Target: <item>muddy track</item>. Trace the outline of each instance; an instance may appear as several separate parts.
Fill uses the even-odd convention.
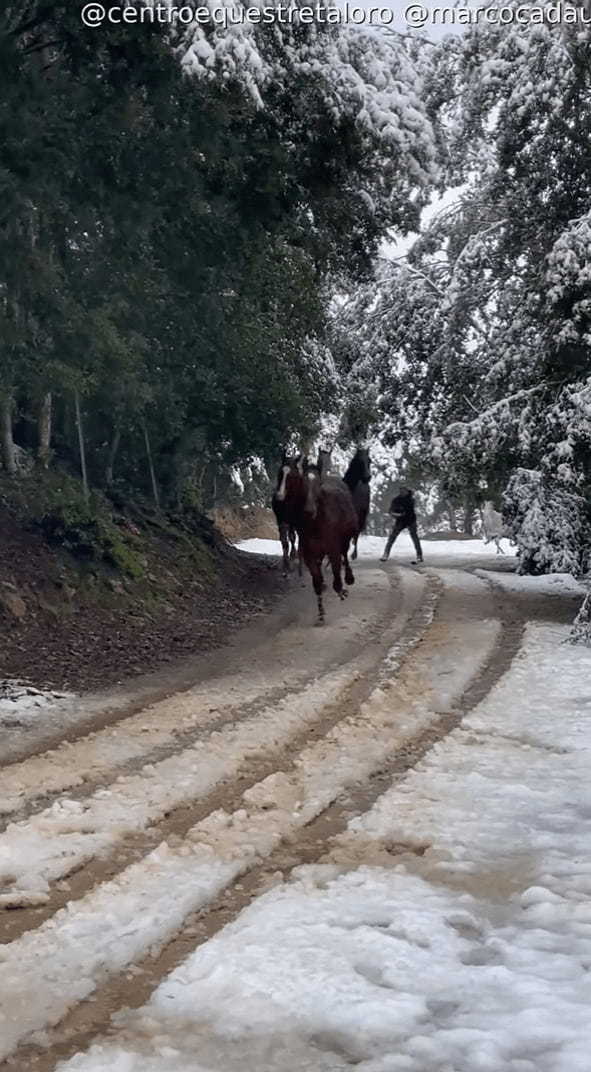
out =
[[[338,693],[334,700],[321,707],[317,721],[282,743],[280,747],[266,750],[257,757],[246,759],[233,779],[222,781],[208,794],[168,813],[158,822],[137,834],[125,837],[108,857],[97,857],[71,872],[53,886],[49,901],[42,906],[6,911],[0,916],[0,943],[5,944],[15,940],[28,931],[39,926],[67,904],[79,900],[102,883],[111,879],[165,841],[184,837],[191,828],[211,813],[221,808],[230,812],[239,809],[243,793],[278,770],[289,772],[293,768],[299,753],[310,742],[326,736],[332,728],[358,710],[384,675],[391,675],[393,668],[392,659],[383,662],[386,652],[393,653],[398,663],[410,654],[432,620],[441,592],[441,585],[435,577],[429,577],[423,600],[409,616],[401,632],[394,636],[379,623],[374,628],[379,631],[379,639],[375,638],[375,665]]]
[[[489,657],[449,710],[439,710],[437,719],[386,759],[370,778],[340,794],[322,813],[294,836],[286,839],[261,863],[224,890],[215,901],[186,918],[181,930],[166,945],[101,985],[90,998],[74,1008],[48,1036],[48,1048],[25,1045],[3,1063],[0,1068],[51,1072],[58,1062],[85,1048],[97,1034],[108,1031],[112,1015],[122,1008],[141,1006],[162,979],[197,947],[228,922],[265,889],[288,876],[294,867],[327,859],[333,839],[344,832],[350,818],[367,810],[395,781],[400,780],[480,702],[506,672],[519,648],[525,623],[507,612],[508,601],[491,585],[486,608],[482,608],[482,600],[463,595],[441,599],[435,612],[434,625],[443,617],[478,616],[478,609],[500,619],[503,624]],[[220,805],[229,811],[239,805],[244,790],[266,776],[266,772],[289,768],[298,749],[310,740],[309,728],[286,749],[262,757],[244,776],[187,809],[178,809],[133,844],[124,846],[133,858],[141,856],[156,842],[173,834],[180,835],[202,816]],[[315,732],[321,735],[361,704],[384,673],[383,665],[370,677],[355,682],[333,706],[323,710]],[[412,615],[394,653],[394,663],[406,664],[420,646],[433,611],[438,581],[430,579],[431,606],[424,604]],[[108,864],[95,862],[73,878],[65,900],[73,899],[76,881]],[[39,916],[38,910],[29,916],[32,927],[57,909],[55,903]],[[384,847],[393,860],[408,847],[394,845]],[[93,875],[92,881],[101,882],[114,871]],[[388,674],[392,675],[393,661],[389,659]],[[125,866],[118,858],[115,869]],[[357,859],[352,866],[370,860]]]
[[[191,730],[177,729],[168,744],[147,749],[131,760],[108,770],[103,770],[92,777],[85,778],[84,784],[68,791],[68,798],[75,801],[85,800],[114,776],[120,777],[138,772],[145,765],[154,764],[171,757],[237,722],[246,720],[257,713],[263,704],[267,706],[278,704],[287,697],[295,694],[294,686],[277,686],[261,693],[253,700],[226,707],[221,715],[197,726]],[[0,820],[0,834],[8,824],[26,819],[49,806],[65,794],[63,788],[46,793],[41,791],[21,809],[6,814]],[[386,645],[384,641],[385,621],[380,619],[369,626],[366,635],[366,644],[375,644],[375,662],[379,661]],[[132,714],[140,713],[141,707],[132,711],[105,724],[104,728],[119,724]],[[331,667],[337,669],[351,662],[352,655],[347,653]],[[299,690],[303,690],[308,681],[304,679]],[[83,738],[77,737],[76,742]]]
[[[458,715],[457,723],[480,703],[500,679],[510,668],[512,662],[520,647],[525,630],[526,618],[514,616],[514,607],[501,588],[487,580],[492,592],[495,615],[501,623],[501,629],[489,661],[464,693],[457,707]]]
[[[0,817],[0,833],[11,823],[20,821],[49,806],[67,790],[69,799],[82,801],[113,778],[135,773],[147,764],[153,764],[170,757],[230,725],[247,719],[265,705],[279,704],[286,697],[304,689],[319,671],[314,667],[307,673],[302,673],[297,683],[283,683],[260,688],[252,698],[220,705],[220,713],[216,716],[217,706],[210,708],[210,714],[200,720],[189,730],[175,727],[166,743],[142,747],[130,760],[115,764],[114,757],[91,774],[85,771],[83,785],[64,786],[48,791],[43,788],[43,770],[39,772],[39,790],[31,793],[22,807],[8,810]],[[103,733],[124,731],[127,720],[149,712],[152,703],[162,704],[162,696],[155,702],[150,697],[150,708],[140,702],[142,693],[127,709],[114,711],[108,708],[89,725],[85,722],[80,725],[77,733],[73,730],[65,732],[59,741],[54,741],[50,748],[43,747],[11,762],[0,763],[5,772],[2,782],[5,791],[10,775],[19,776],[29,760],[41,761],[50,757],[59,764],[59,757],[66,749],[90,746]],[[376,618],[368,622],[361,641],[357,636],[349,641],[330,665],[331,670],[346,666],[362,651],[368,652],[368,669],[382,657],[383,649],[403,603],[399,575],[392,573],[388,575],[389,591],[384,607]],[[172,698],[182,697],[186,687],[190,693],[183,671],[179,680],[179,688],[172,692]],[[284,613],[275,621],[284,628],[293,624],[296,615]],[[409,624],[404,617],[398,626],[401,635]],[[261,657],[255,637],[253,660]],[[198,682],[200,688],[207,687],[208,677]],[[171,699],[171,693],[165,692],[164,701]]]
[[[228,664],[235,661],[238,669],[244,668],[244,651],[252,652],[255,659],[269,647],[269,637],[277,635],[300,622],[303,614],[312,621],[312,607],[308,585],[299,585],[292,576],[286,594],[286,602],[254,620],[234,634],[224,646],[136,678],[131,685],[123,683],[102,693],[91,694],[87,699],[87,713],[79,717],[70,725],[62,725],[55,729],[49,728],[38,737],[30,740],[20,734],[18,747],[6,751],[0,758],[0,770],[27,759],[107,729],[115,727],[154,704],[161,703],[197,685],[213,681],[224,672]],[[392,611],[400,591],[399,576],[390,573],[391,601],[383,616],[386,620]],[[353,645],[350,650],[343,652],[343,660],[355,653]]]

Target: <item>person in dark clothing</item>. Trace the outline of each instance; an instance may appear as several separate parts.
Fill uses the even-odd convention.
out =
[[[421,563],[423,559],[422,550],[417,531],[417,525],[413,495],[410,489],[402,488],[392,501],[389,512],[394,517],[395,522],[386,544],[381,560],[383,562],[387,561],[392,547],[399,534],[406,528],[408,530],[416,551],[416,560],[413,564]]]

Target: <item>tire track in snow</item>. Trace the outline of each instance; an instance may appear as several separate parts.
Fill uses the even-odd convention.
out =
[[[366,602],[377,603],[377,615],[362,628],[354,611],[338,619],[332,627],[339,635],[345,632],[346,642],[328,668],[323,665],[322,648],[310,648],[309,629],[292,623],[269,650],[267,658],[262,664],[255,655],[248,675],[233,672],[186,689],[138,711],[126,718],[118,715],[115,721],[94,732],[81,734],[75,741],[65,738],[59,746],[3,768],[1,778],[0,814],[4,814],[1,829],[10,821],[17,821],[45,807],[67,790],[76,790],[70,796],[82,800],[117,774],[131,774],[145,764],[158,762],[194,743],[205,734],[218,731],[231,722],[257,712],[263,704],[277,703],[290,694],[304,688],[314,678],[339,666],[347,665],[362,647],[367,648],[395,618],[397,607],[404,603],[400,630],[405,627],[405,615],[411,612],[402,596],[399,576],[365,568],[359,575],[357,591],[362,598],[355,611],[367,611]],[[290,657],[292,645],[309,656],[298,661]]]
[[[231,880],[231,871],[236,875],[256,865],[261,856],[268,856],[263,874],[277,869],[278,864],[285,863],[286,850],[280,846],[287,836],[292,838],[289,866],[306,858],[305,847],[313,841],[319,856],[326,851],[326,836],[336,832],[335,824],[345,824],[350,815],[351,806],[366,805],[372,774],[375,797],[381,792],[381,781],[395,770],[397,763],[407,768],[438,739],[451,729],[448,707],[454,688],[460,685],[459,692],[467,696],[469,673],[455,666],[456,684],[448,679],[442,690],[444,713],[437,713],[437,697],[433,696],[435,712],[417,709],[404,726],[404,715],[413,697],[424,694],[426,678],[421,679],[417,664],[440,666],[439,674],[454,675],[449,663],[454,661],[458,644],[480,644],[480,659],[488,666],[494,631],[492,621],[482,627],[477,641],[475,623],[469,623],[463,630],[447,630],[447,669],[444,656],[447,629],[435,621],[430,644],[427,636],[422,647],[416,649],[416,657],[405,662],[399,679],[392,682],[393,689],[401,690],[398,700],[385,689],[377,689],[366,707],[366,713],[336,726],[330,738],[308,749],[297,761],[295,780],[283,770],[245,794],[245,804],[252,811],[240,810],[231,818],[226,815],[210,816],[194,833],[199,851],[203,852],[203,842],[208,840],[214,854],[205,860],[205,871],[200,870],[203,859],[186,859],[192,855],[190,845],[185,844],[172,851],[159,850],[165,854],[156,861],[148,859],[132,868],[117,881],[125,883],[124,906],[128,924],[123,926],[123,938],[128,939],[129,926],[139,945],[162,944],[174,929],[178,929],[178,916],[190,910],[186,897],[187,883],[176,889],[171,903],[169,892],[172,873],[186,877],[193,867],[198,867],[188,884],[195,908],[199,909],[199,898],[212,899],[216,878],[221,887]],[[151,965],[148,959],[133,970],[134,986],[120,977],[104,984],[95,1001],[87,1002],[70,1014],[60,1029],[51,1050],[44,1054],[30,1047],[19,1052],[18,1059],[27,1061],[27,1068],[49,1069],[56,1059],[74,1052],[105,1023],[117,1006],[140,1003],[158,981],[171,967],[202,939],[195,935],[195,919],[184,925],[162,959]],[[70,994],[61,991],[56,998],[54,986],[47,995],[44,980],[37,980],[43,961],[40,955],[45,941],[59,952],[68,933],[71,941],[76,932],[77,906],[71,912],[64,913],[43,928],[6,950],[14,964],[25,965],[28,939],[34,943],[34,975],[32,980],[25,967],[23,983],[28,989],[35,979],[40,1001],[39,1018],[55,1023],[63,1012],[73,1003],[92,991],[112,968],[123,970],[125,966],[115,955],[120,948],[122,928],[120,919],[114,936],[119,944],[105,956],[102,944],[109,941],[103,927],[100,950],[80,950],[82,978],[69,964]],[[169,869],[168,885],[165,877],[165,905],[168,909],[165,921],[159,920],[157,938],[146,932],[145,920],[138,922],[142,901],[154,912],[154,891],[149,891],[150,869],[156,862],[159,869]],[[89,897],[107,901],[101,906],[98,902],[91,916],[96,921],[110,920],[107,904],[121,904],[114,891],[104,886]],[[244,887],[252,891],[254,881],[259,886],[263,871],[257,870],[258,879],[253,876],[221,899],[228,901],[235,897],[234,907],[237,912],[244,902]],[[17,1039],[33,1029],[33,1025],[12,1024],[13,1046]],[[350,791],[348,803],[332,803],[342,795],[343,787],[365,781],[360,788]],[[293,790],[298,784],[298,775],[301,785],[297,792],[305,801],[303,808],[294,808]],[[403,724],[396,727],[392,709],[397,703]],[[83,975],[94,956],[94,973]],[[271,811],[282,818],[273,829]],[[214,920],[221,909],[218,903],[209,919]],[[284,809],[277,808],[277,798],[284,798]],[[400,747],[392,757],[392,741]],[[340,763],[344,770],[334,780]],[[47,1008],[47,1000],[54,1003],[52,1009]],[[5,976],[9,965],[4,959]],[[162,874],[154,882],[162,883]],[[91,907],[88,901],[81,909]],[[307,789],[302,795],[301,784]],[[171,911],[178,915],[170,919]],[[198,873],[202,884],[199,889]]]
[[[347,869],[373,861],[351,855],[349,848],[343,854],[339,839],[346,834],[349,820],[372,807],[382,794],[404,778],[427,754],[431,748],[455,729],[466,715],[475,709],[506,673],[520,648],[524,623],[513,623],[503,616],[500,630],[488,660],[464,691],[452,710],[441,714],[439,720],[394,755],[367,783],[341,796],[289,844],[282,843],[261,866],[242,877],[240,881],[221,893],[209,906],[190,915],[178,935],[155,955],[149,955],[135,965],[132,974],[124,973],[112,979],[97,992],[95,1001],[85,1001],[75,1007],[53,1034],[50,1051],[45,1052],[34,1046],[27,1046],[21,1051],[31,1072],[53,1072],[56,1062],[66,1060],[83,1051],[99,1036],[110,1033],[112,1016],[125,1007],[139,1008],[147,1002],[158,985],[202,944],[233,920],[265,890],[283,880],[294,867],[331,861]],[[373,843],[371,850],[383,853],[376,862],[383,866],[390,855],[394,865],[398,856],[416,849],[406,845]],[[337,845],[336,853],[330,851],[333,840]]]
[[[5,906],[30,905],[15,912],[4,912],[0,925],[2,943],[10,942],[47,919],[66,904],[81,898],[99,883],[108,880],[170,836],[183,837],[190,828],[220,807],[236,809],[245,790],[281,768],[287,768],[312,736],[321,737],[362,704],[376,682],[365,654],[347,668],[328,674],[279,706],[228,728],[198,750],[186,750],[155,768],[112,787],[112,797],[104,789],[87,803],[95,808],[79,815],[54,808],[22,825],[9,828],[0,842],[0,862],[4,852]],[[416,595],[424,592],[426,579],[408,576],[404,589],[411,613],[392,650],[393,631],[384,632],[371,661],[379,664],[389,650],[403,654],[417,641],[433,615],[441,585],[430,579],[424,601],[416,606]],[[22,873],[19,882],[6,882],[17,873],[18,858],[29,860],[36,853],[41,864],[40,875]],[[60,880],[49,893],[45,883]],[[392,673],[391,662],[385,661],[386,673]]]
[[[309,634],[313,616],[309,588],[298,585],[291,588],[287,599],[269,612],[254,619],[235,633],[226,646],[184,660],[179,664],[150,673],[106,691],[77,697],[53,708],[37,723],[30,723],[24,736],[22,730],[6,730],[4,736],[5,747],[0,758],[0,771],[7,768],[104,730],[112,730],[154,705],[165,704],[199,688],[215,690],[220,679],[228,679],[228,685],[234,684],[237,698],[246,699],[242,693],[254,680],[258,671],[258,684],[252,690],[250,698],[254,699],[272,678],[279,689],[289,680],[292,688],[309,680],[324,670],[327,656],[331,658],[330,644],[319,645]],[[344,659],[355,654],[355,645],[363,642],[365,628],[364,617],[377,617],[375,592],[370,600],[365,590],[368,573],[384,581],[384,572],[365,563],[358,572],[354,599],[327,623],[327,634],[338,633]],[[309,657],[295,663],[290,647],[294,642]],[[389,580],[397,584],[397,576],[389,576]]]

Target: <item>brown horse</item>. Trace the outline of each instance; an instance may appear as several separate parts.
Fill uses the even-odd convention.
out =
[[[342,600],[348,592],[343,588],[341,569],[344,564],[346,585],[353,585],[354,578],[348,559],[349,546],[357,530],[357,519],[348,488],[340,478],[328,476],[320,481],[317,466],[309,466],[306,458],[301,457],[286,466],[275,494],[278,502],[285,503],[289,514],[294,520],[304,561],[311,575],[318,606],[318,625],[324,622],[322,563],[327,556],[333,573],[333,588]]]
[[[352,560],[357,559],[357,549],[358,537],[365,529],[370,503],[370,461],[369,450],[362,448],[358,448],[348,467],[343,479],[350,491],[358,522],[357,532],[353,540],[353,547]]]
[[[296,557],[296,546],[297,534],[294,522],[293,512],[285,500],[278,498],[278,492],[282,485],[282,481],[296,459],[289,459],[284,450],[282,460],[277,479],[277,488],[273,495],[271,504],[276,520],[283,553],[283,576],[287,577],[290,570],[290,564]],[[298,560],[298,568],[299,576],[302,577],[302,557],[300,552]]]

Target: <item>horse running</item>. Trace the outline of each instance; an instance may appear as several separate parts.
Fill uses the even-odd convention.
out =
[[[368,449],[359,448],[350,462],[343,479],[349,488],[358,521],[357,532],[353,540],[352,560],[357,559],[357,549],[358,537],[365,529],[370,503],[370,458]]]
[[[290,570],[290,564],[296,557],[296,544],[297,534],[291,510],[288,503],[283,499],[278,498],[278,491],[281,486],[285,476],[290,469],[293,462],[284,451],[277,479],[277,489],[273,495],[271,504],[276,520],[283,553],[283,576],[287,577]],[[298,570],[300,577],[302,574],[302,558],[300,553],[298,560]]]
[[[318,624],[322,624],[324,620],[322,563],[325,555],[329,560],[333,575],[333,587],[341,600],[349,593],[343,588],[341,569],[344,564],[346,585],[351,585],[355,582],[348,558],[350,543],[357,531],[357,518],[348,488],[339,478],[329,476],[319,480],[317,467],[309,466],[306,458],[299,457],[285,466],[275,494],[277,501],[286,505],[289,516],[293,517],[304,561],[311,575],[318,606]]]

